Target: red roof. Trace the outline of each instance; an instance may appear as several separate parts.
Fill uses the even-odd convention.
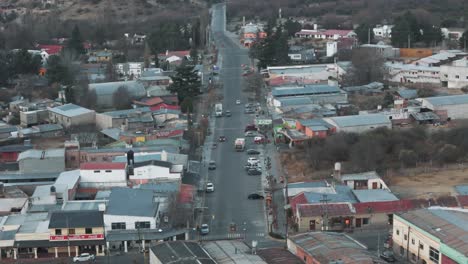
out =
[[[63,48],[63,46],[61,45],[44,45],[41,44],[37,45],[37,48],[48,53],[50,55],[55,55],[59,53],[60,53]]]
[[[194,186],[187,184],[181,184],[180,188],[179,197],[179,203],[189,203],[193,202],[194,194],[195,194],[195,190]]]
[[[136,104],[144,105],[149,106],[153,106],[159,104],[163,102],[163,99],[160,97],[152,97],[150,98],[146,98],[139,101],[135,101]]]
[[[185,131],[178,129],[180,130],[163,131],[158,131],[155,133],[158,139],[159,138],[168,138],[182,136],[184,132]]]
[[[268,80],[268,84],[271,86],[278,86],[288,84],[300,83],[301,84],[315,84],[320,82],[320,80],[308,79],[304,79],[299,77],[289,76],[281,76],[273,78],[272,78]]]
[[[83,163],[80,165],[80,169],[83,170],[122,170],[126,169],[127,163],[123,162],[90,162],[88,163]]]
[[[457,198],[461,207],[466,208],[468,208],[468,195],[460,195],[458,196],[457,197]]]
[[[353,204],[357,214],[380,213],[390,213],[401,212],[411,210],[415,208],[412,200],[399,200],[395,201],[391,201],[371,202],[357,203]]]
[[[163,109],[176,110],[180,110],[180,106],[175,105],[171,105],[164,103],[160,103],[156,105],[151,107],[150,108],[151,111],[155,111]]]
[[[330,203],[325,205],[323,204],[299,204],[298,209],[300,217],[312,217],[321,216],[326,213],[331,217],[336,216],[347,216],[354,215],[354,212],[352,210],[352,205],[349,203]]]
[[[296,212],[296,206],[299,204],[308,204],[307,198],[305,196],[303,192],[302,192],[291,198],[290,199],[289,204],[290,204],[292,209],[295,214]]]
[[[166,57],[176,56],[182,58],[190,55],[190,50],[185,50],[181,51],[166,51],[168,52],[158,54],[159,57]]]

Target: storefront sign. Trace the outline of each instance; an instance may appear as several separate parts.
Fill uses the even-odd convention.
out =
[[[84,234],[80,235],[51,235],[50,237],[50,241],[58,241],[77,240],[97,240],[104,239],[104,235],[102,234]]]

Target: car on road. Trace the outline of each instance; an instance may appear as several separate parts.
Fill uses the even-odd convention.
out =
[[[262,167],[260,163],[249,163],[244,166],[244,167],[246,170],[253,169],[262,169]]]
[[[202,224],[200,230],[200,234],[203,235],[207,235],[209,232],[209,228],[208,224]]]
[[[256,137],[257,135],[257,133],[253,131],[249,131],[245,132],[244,136],[247,137]]]
[[[259,163],[259,159],[255,157],[249,157],[247,161],[247,163],[251,164],[254,163]]]
[[[236,105],[240,105],[241,104],[241,100],[237,99],[239,100],[236,100]]]
[[[225,142],[226,141],[226,137],[224,136],[219,136],[219,137],[218,141],[221,142]]]
[[[73,262],[78,262],[93,261],[95,260],[95,256],[92,254],[87,253],[84,253],[80,254],[80,255],[73,258]]]
[[[247,152],[248,155],[258,155],[261,153],[257,150],[253,149],[248,149]]]
[[[247,103],[246,105],[245,103],[245,108],[250,108],[254,106],[252,103]]]
[[[386,261],[389,262],[395,262],[396,260],[395,256],[394,255],[393,251],[390,250],[386,250],[381,253],[380,254],[380,258],[381,258]]]
[[[254,143],[257,144],[262,144],[266,142],[268,142],[266,138],[262,136],[255,136],[254,139]]]
[[[264,196],[256,193],[252,193],[254,194],[249,194],[248,197],[248,199],[253,200],[260,199],[264,199]]]
[[[207,184],[206,182],[206,192],[214,192],[214,184],[212,182],[208,182]]]
[[[216,165],[215,161],[209,161],[209,164],[208,169],[211,170],[215,170],[216,169]]]
[[[230,110],[226,110],[225,112],[225,116],[228,117],[232,116],[231,115],[231,111]]]
[[[254,124],[250,124],[246,126],[244,130],[244,132],[251,131],[257,131],[258,129]]]
[[[250,168],[252,169],[248,169],[247,174],[252,176],[261,175],[262,175],[262,173],[261,169],[257,168]]]
[[[255,113],[255,110],[251,108],[246,108],[244,112],[246,114],[251,114]]]

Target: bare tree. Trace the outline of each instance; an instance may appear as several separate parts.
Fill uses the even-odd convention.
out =
[[[264,84],[263,77],[258,73],[254,73],[249,75],[248,75],[245,80],[246,82],[246,90],[250,92],[254,93],[256,101],[260,100],[261,96],[262,88]]]
[[[385,65],[385,59],[378,53],[371,49],[361,48],[353,49],[351,59],[352,65],[343,78],[343,84],[348,86],[353,85],[362,85],[367,84],[371,82],[383,82],[384,79],[388,71]]]
[[[131,105],[131,99],[130,95],[126,86],[120,86],[117,90],[113,95],[113,103],[115,108],[119,110],[129,109]]]

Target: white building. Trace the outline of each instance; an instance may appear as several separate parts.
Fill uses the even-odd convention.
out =
[[[302,29],[302,30],[296,33],[295,34],[296,37],[300,38],[321,39],[332,40],[336,40],[342,38],[354,38],[358,35],[352,30],[335,30],[337,29],[321,30],[316,29],[312,30]]]
[[[385,183],[375,171],[368,172],[349,174],[345,174],[339,177],[343,183],[347,185],[354,190],[365,189],[382,189],[389,190],[388,186]]]
[[[181,174],[183,171],[183,165],[174,165],[170,162],[158,160],[149,160],[151,161],[140,162],[134,164],[133,175],[128,176],[131,181],[137,184],[142,184],[147,183],[150,181],[181,181]]]
[[[442,120],[461,119],[468,119],[468,94],[464,94],[462,95],[440,96],[423,98],[419,99],[422,103],[422,108],[426,108],[431,110],[441,117]]]
[[[82,163],[80,167],[80,173],[81,177],[80,182],[80,187],[85,188],[103,188],[118,187],[127,186],[127,164],[124,162],[119,163],[103,162],[95,163]]]
[[[73,170],[71,171],[63,171],[60,175],[56,180],[54,184],[50,185],[41,185],[36,187],[32,196],[30,200],[33,205],[43,205],[62,204],[74,199],[79,182],[80,176],[80,170]]]
[[[450,64],[440,66],[440,80],[443,86],[449,88],[459,88],[468,87],[468,58],[464,58],[459,60],[454,61]]]
[[[66,128],[83,125],[89,125],[95,123],[95,111],[73,104],[67,104],[52,108],[48,108],[49,114],[49,119],[52,123],[59,124]]]
[[[372,29],[374,34],[374,36],[382,38],[389,38],[391,37],[391,33],[392,31],[393,25],[378,25]]]
[[[391,120],[386,116],[382,114],[366,114],[362,115],[340,116],[336,117],[324,118],[323,120],[335,127],[335,132],[347,132],[360,133],[364,132],[381,127],[385,127],[391,130],[392,126]]]
[[[338,51],[338,42],[336,41],[328,41],[326,45],[326,55],[327,57],[331,57],[335,55]]]
[[[129,62],[125,63],[119,63],[115,65],[115,69],[117,74],[124,76],[132,76],[136,78],[140,77],[143,71],[144,66],[144,62]]]
[[[465,30],[466,29],[460,28],[441,28],[442,35],[443,35],[445,39],[456,40],[458,40],[462,37]]]
[[[386,77],[387,81],[398,83],[425,83],[440,84],[440,67],[436,66],[426,66],[411,64],[407,64],[392,62],[386,62],[385,65],[390,73]]]

